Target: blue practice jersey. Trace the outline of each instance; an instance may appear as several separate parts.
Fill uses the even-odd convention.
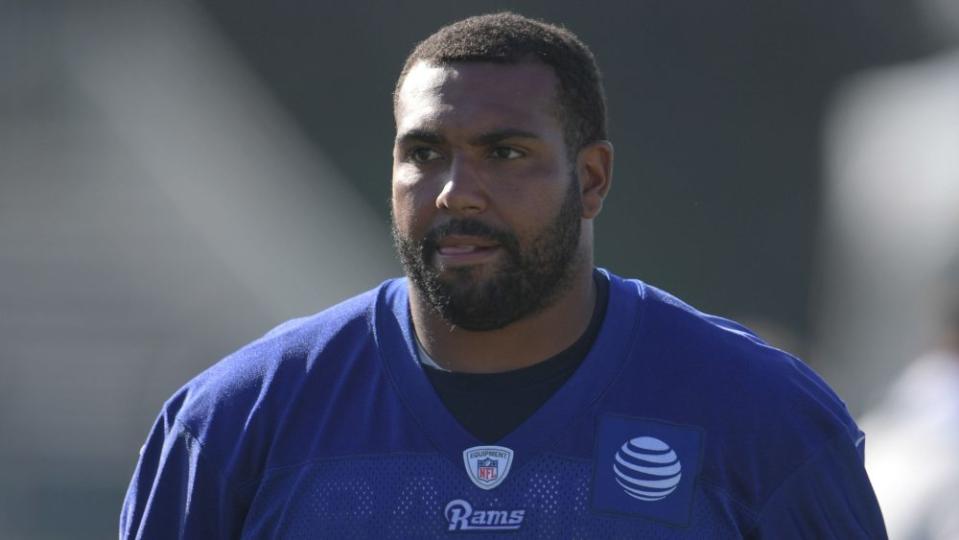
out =
[[[405,280],[394,280],[312,317],[288,322],[199,375],[168,400],[145,444],[122,510],[119,535],[125,538],[446,538],[458,535],[552,538],[884,538],[882,517],[863,466],[863,436],[836,395],[802,362],[769,346],[735,323],[699,312],[658,289],[603,272],[610,281],[607,311],[599,336],[579,368],[548,401],[515,430],[491,446],[477,440],[445,409],[418,363]]]

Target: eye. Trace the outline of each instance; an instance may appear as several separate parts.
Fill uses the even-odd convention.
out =
[[[416,163],[424,163],[441,158],[441,154],[432,148],[428,147],[416,147],[407,152],[408,159]]]
[[[518,150],[508,146],[499,146],[493,148],[490,154],[494,159],[509,160],[516,159],[524,156],[526,154]]]

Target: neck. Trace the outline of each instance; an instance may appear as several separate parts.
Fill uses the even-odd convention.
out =
[[[412,318],[417,337],[428,354],[441,366],[452,371],[470,373],[492,373],[508,371],[530,366],[552,357],[572,345],[586,329],[590,320],[596,299],[596,293],[592,276],[592,260],[586,260],[576,269],[571,283],[552,304],[538,312],[499,329],[487,331],[471,331],[453,326],[438,315],[415,287],[410,286],[409,293]]]

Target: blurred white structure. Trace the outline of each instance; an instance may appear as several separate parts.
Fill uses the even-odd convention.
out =
[[[955,53],[924,62],[866,74],[848,85],[837,102],[827,138],[828,182],[825,195],[823,243],[827,246],[823,258],[817,357],[827,377],[856,410],[877,399],[900,367],[932,344],[937,322],[928,306],[935,277],[959,248],[959,54]],[[831,364],[829,359],[843,359]]]
[[[163,400],[190,377],[284,319],[314,312],[396,274],[387,224],[356,196],[346,180],[303,141],[292,123],[246,71],[197,10],[184,2],[133,4],[84,2],[82,6],[28,5],[0,10],[0,249],[0,505],[0,538],[100,538],[114,535],[121,499],[141,445]]]
[[[867,433],[866,460],[871,480],[881,503],[890,538],[921,540],[951,540],[959,538],[959,424],[959,353],[938,352],[925,355],[909,366],[882,404],[862,419],[861,428]]]

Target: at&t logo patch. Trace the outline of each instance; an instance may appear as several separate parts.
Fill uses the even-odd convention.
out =
[[[592,504],[595,511],[638,516],[677,525],[688,524],[694,498],[696,482],[702,462],[703,432],[700,427],[674,424],[658,420],[607,415],[600,418],[597,431],[592,492]]]
[[[653,437],[641,436],[626,441],[616,453],[613,468],[617,482],[624,490],[628,496],[644,501],[660,501],[675,491],[682,477],[682,466],[676,454],[665,442]]]

